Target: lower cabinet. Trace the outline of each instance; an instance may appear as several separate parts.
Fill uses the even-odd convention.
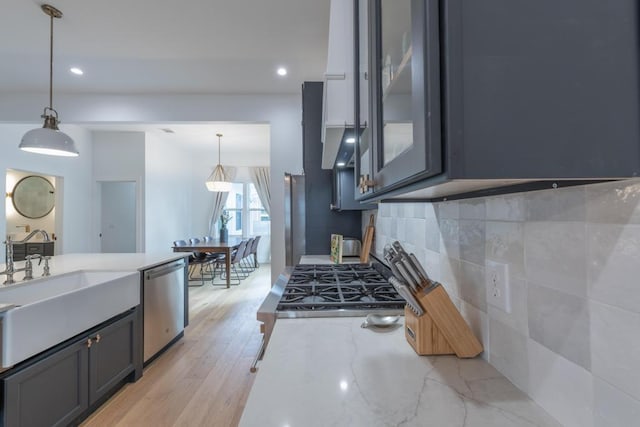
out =
[[[138,329],[138,308],[124,316],[117,318],[111,323],[81,335],[35,363],[29,363],[23,368],[19,366],[13,368],[3,380],[3,400],[2,425],[6,427],[21,426],[65,426],[77,422],[80,418],[88,415],[92,406],[108,395],[126,378],[142,366],[141,355],[136,341],[140,338]]]

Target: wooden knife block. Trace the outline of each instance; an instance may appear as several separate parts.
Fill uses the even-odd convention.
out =
[[[424,311],[423,315],[419,317],[405,305],[405,335],[408,342],[418,355],[432,355],[455,354],[461,358],[473,358],[483,351],[483,348],[455,306],[442,286],[438,284],[435,288],[429,289],[414,294]]]

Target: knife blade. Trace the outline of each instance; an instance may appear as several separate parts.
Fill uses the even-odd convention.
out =
[[[398,291],[399,295],[403,297],[409,306],[409,307],[418,317],[423,315],[424,311],[419,303],[415,298],[407,286],[401,283],[396,279],[392,277],[388,280],[394,287]]]

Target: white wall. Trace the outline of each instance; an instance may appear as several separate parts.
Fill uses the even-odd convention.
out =
[[[74,125],[60,125],[61,129],[75,140],[80,156],[76,158],[47,156],[24,152],[18,149],[21,138],[29,129],[42,126],[42,123],[34,122],[30,124],[6,124],[0,123],[0,140],[3,144],[0,153],[0,188],[6,188],[6,169],[15,169],[34,172],[42,175],[62,177],[64,181],[63,188],[57,188],[62,193],[63,207],[56,206],[59,215],[63,209],[62,230],[58,233],[57,248],[61,253],[84,252],[90,251],[90,244],[92,209],[92,189],[91,180],[92,156],[91,133]],[[4,237],[7,233],[6,226],[6,214],[5,209],[0,209],[0,236]],[[38,116],[42,108],[37,108],[30,115],[25,115],[22,121],[32,120]],[[0,119],[3,120],[8,116],[0,111]],[[6,102],[7,97],[3,96],[2,103]]]
[[[73,95],[57,94],[56,99],[56,108],[67,123],[124,122],[149,123],[158,122],[225,121],[265,122],[270,124],[272,199],[271,223],[272,277],[273,281],[284,267],[284,172],[302,173],[301,95],[118,95]],[[42,100],[40,95],[23,94],[12,96],[7,94],[0,98],[0,120],[14,122],[33,120],[34,111],[40,111]],[[203,218],[192,218],[195,225]]]
[[[406,250],[416,253],[430,275],[441,283],[484,344],[486,359],[565,426],[637,426],[640,408],[640,285],[640,179],[432,204],[425,203],[379,204],[375,243],[378,253],[387,244],[397,239],[403,243]],[[512,313],[506,313],[488,303],[485,281],[485,261],[493,261],[508,264]]]
[[[91,243],[93,252],[101,252],[101,245],[99,237],[101,224],[101,214],[100,210],[101,202],[100,186],[97,182],[104,181],[131,181],[136,183],[136,244],[137,252],[144,252],[145,245],[144,238],[145,225],[144,221],[145,155],[145,133],[139,132],[92,131],[93,147],[93,173],[94,203],[93,227]]]
[[[192,154],[186,151],[175,143],[150,134],[146,134],[145,149],[146,154],[145,165],[146,188],[145,195],[145,225],[146,229],[145,244],[145,252],[169,252],[173,241],[190,237],[194,226],[191,219],[192,210],[204,209],[203,203],[196,203],[192,195],[191,186],[193,172],[192,161]]]

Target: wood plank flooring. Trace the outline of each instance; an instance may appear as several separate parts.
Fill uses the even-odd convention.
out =
[[[185,336],[146,368],[141,379],[137,382],[126,385],[81,425],[87,427],[124,426],[128,427],[193,426],[229,427],[238,424],[254,379],[255,374],[250,373],[249,368],[259,348],[261,336],[256,315],[257,309],[270,289],[270,266],[266,263],[239,284],[230,288],[208,285],[189,288],[190,324],[185,331]]]

